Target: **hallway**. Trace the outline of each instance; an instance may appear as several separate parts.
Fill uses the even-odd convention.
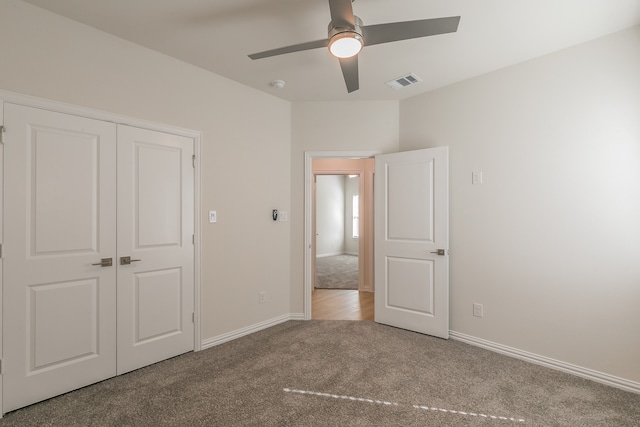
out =
[[[321,289],[315,289],[312,296],[312,319],[317,320],[374,320],[374,293],[370,292],[363,292],[355,290]]]

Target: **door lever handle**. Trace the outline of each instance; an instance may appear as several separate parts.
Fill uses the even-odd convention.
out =
[[[445,254],[445,249],[439,249],[436,251],[429,252],[435,254],[436,254],[440,256],[444,256]]]
[[[133,262],[137,262],[142,260],[138,259],[131,259],[131,257],[129,256],[124,256],[120,258],[120,264],[123,265],[129,265]]]
[[[101,262],[91,264],[94,266],[109,267],[113,265],[112,258],[103,258],[102,257]]]

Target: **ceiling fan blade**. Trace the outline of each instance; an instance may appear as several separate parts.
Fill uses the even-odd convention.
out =
[[[460,16],[439,18],[381,24],[361,27],[365,46],[429,36],[447,33],[457,32]]]
[[[348,93],[350,93],[359,89],[358,64],[358,57],[357,55],[350,58],[339,59],[344,78]]]
[[[314,41],[297,44],[265,51],[248,55],[252,60],[275,56],[285,54],[318,48],[327,47],[328,45],[328,39],[323,39]]]
[[[354,15],[352,7],[352,0],[329,0],[330,12],[331,16],[331,20],[334,27],[342,28],[346,28],[355,29],[355,22]]]

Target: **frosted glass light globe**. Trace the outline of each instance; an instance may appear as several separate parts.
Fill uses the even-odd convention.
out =
[[[352,32],[345,32],[334,35],[330,40],[329,47],[331,54],[338,58],[349,58],[358,54],[362,48],[362,39],[359,34]]]

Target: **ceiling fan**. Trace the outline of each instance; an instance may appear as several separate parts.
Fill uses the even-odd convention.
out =
[[[456,32],[458,27],[460,16],[390,23],[365,26],[359,18],[353,14],[352,0],[329,0],[331,19],[328,30],[328,38],[288,46],[247,55],[253,60],[301,51],[324,47],[328,47],[330,52],[339,59],[347,90],[350,93],[359,89],[358,66],[357,55],[364,46],[368,46],[447,33]]]

